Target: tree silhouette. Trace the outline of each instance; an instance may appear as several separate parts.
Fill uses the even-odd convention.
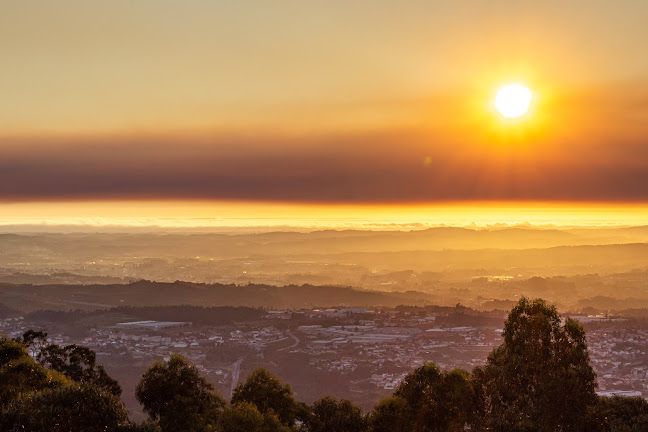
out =
[[[204,432],[209,425],[215,424],[219,413],[225,404],[224,400],[216,393],[214,389],[185,358],[179,355],[172,355],[168,362],[158,361],[151,366],[142,377],[136,389],[136,397],[152,420],[158,421],[163,432]]]
[[[389,396],[379,401],[371,412],[368,417],[369,431],[374,432],[411,432],[411,425],[414,414],[408,403],[404,398],[396,396]]]
[[[456,369],[448,372],[442,371],[434,363],[426,363],[406,376],[393,395],[405,401],[409,416],[398,416],[399,421],[406,423],[398,426],[416,432],[444,432],[463,431],[466,424],[470,421],[474,399],[474,394],[470,374],[460,369]]]
[[[26,348],[22,343],[3,337],[0,341],[0,407],[6,406],[16,398],[23,394],[40,390],[59,387],[69,384],[69,380],[65,378],[62,374],[47,369],[35,361],[30,357]]]
[[[290,386],[281,382],[273,375],[265,369],[260,368],[251,372],[244,383],[239,384],[234,390],[231,403],[234,404],[245,402],[253,404],[262,413],[266,413],[271,412],[277,415],[282,424],[292,427],[295,422],[299,407],[293,396]]]
[[[338,400],[330,396],[326,396],[316,401],[311,408],[311,413],[306,422],[306,427],[308,432],[326,432],[330,431],[345,432],[364,432],[367,427],[367,422],[360,408],[347,399]]]
[[[0,338],[0,431],[83,432],[108,431],[131,432],[371,432],[453,432],[466,431],[519,432],[641,432],[648,430],[648,402],[641,398],[613,397],[596,397],[596,378],[590,363],[583,326],[568,318],[563,321],[554,307],[539,299],[533,300],[522,298],[511,311],[505,323],[503,343],[492,351],[485,366],[474,369],[472,374],[459,369],[444,371],[432,363],[427,363],[408,374],[392,395],[380,401],[367,417],[351,401],[325,396],[310,407],[296,401],[290,388],[265,369],[256,369],[235,389],[229,406],[183,356],[173,355],[167,362],[159,361],[150,366],[137,385],[136,396],[152,421],[138,425],[129,423],[119,396],[120,388],[96,362],[95,353],[86,347],[71,345],[63,347],[46,343],[46,332],[29,331],[16,339]]]
[[[46,389],[25,394],[13,400],[0,414],[0,430],[11,432],[25,431],[36,432],[95,432],[116,431],[127,419],[127,413],[121,401],[114,395],[103,391],[96,386],[74,383],[59,387]]]
[[[276,414],[271,412],[261,413],[254,404],[245,402],[241,402],[225,408],[218,420],[217,427],[217,432],[291,432],[290,428],[282,424]]]
[[[119,397],[122,391],[118,382],[109,376],[102,365],[96,365],[96,355],[94,351],[87,347],[78,345],[69,345],[62,347],[55,344],[50,344],[41,349],[37,357],[38,361],[51,369],[62,373],[73,380],[82,383],[88,383],[96,386],[114,395]]]
[[[30,329],[23,333],[22,337],[13,339],[33,351],[35,359],[41,364],[50,369],[61,373],[77,382],[92,384],[114,395],[119,397],[122,391],[119,384],[107,374],[103,366],[96,364],[96,353],[88,347],[73,344],[62,347],[56,344],[47,343],[47,333]]]
[[[600,397],[597,409],[597,431],[614,432],[639,432],[648,431],[648,401],[640,397],[633,397],[614,396],[610,397]]]
[[[586,430],[586,416],[596,402],[595,386],[595,374],[590,364],[583,326],[568,317],[563,325],[555,307],[539,299],[533,300],[522,298],[509,315],[504,327],[504,342],[489,355],[486,366],[474,369],[475,390],[480,401],[481,426],[496,431],[565,431],[576,432]]]

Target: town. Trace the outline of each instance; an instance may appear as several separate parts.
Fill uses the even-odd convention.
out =
[[[129,410],[137,415],[140,409],[133,395],[140,376],[151,363],[177,353],[184,355],[213,383],[222,395],[229,397],[238,381],[257,366],[266,367],[291,385],[299,399],[309,403],[325,394],[347,397],[367,410],[378,400],[392,392],[408,372],[426,362],[434,362],[444,369],[462,368],[469,371],[484,364],[489,353],[502,342],[503,324],[507,314],[503,311],[479,312],[458,305],[452,308],[406,307],[370,309],[352,308],[289,310],[260,310],[258,317],[223,325],[208,325],[188,321],[120,320],[108,310],[94,313],[93,318],[71,324],[67,320],[42,322],[37,314],[0,319],[0,332],[16,338],[29,328],[47,331],[50,343],[86,345],[97,352],[98,360],[124,388],[123,398]],[[645,354],[648,347],[648,329],[639,322],[601,316],[573,316],[586,326],[590,357],[598,378],[599,394],[614,394],[648,397],[648,359]]]

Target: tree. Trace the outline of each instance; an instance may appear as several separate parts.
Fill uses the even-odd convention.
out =
[[[408,410],[412,415],[408,418],[403,418],[413,432],[444,432],[463,431],[466,424],[470,420],[474,403],[474,394],[470,374],[460,369],[449,371],[441,371],[438,366],[432,363],[427,363],[407,375],[395,391],[394,395],[403,399],[407,404]]]
[[[25,431],[36,432],[95,432],[116,431],[127,419],[127,414],[121,401],[114,395],[103,391],[95,386],[77,383],[26,393],[15,399],[0,413],[0,430],[11,432]]]
[[[114,395],[119,397],[122,391],[119,383],[108,375],[102,365],[96,365],[96,353],[88,347],[71,344],[63,347],[55,344],[50,344],[41,349],[37,356],[38,361],[42,364],[51,369],[62,373],[73,380],[82,383],[88,383],[96,386]]]
[[[125,425],[123,425],[119,428],[119,432],[162,432],[158,424],[153,422],[148,421],[138,424],[134,423],[130,423]]]
[[[43,432],[71,431],[88,432],[114,430],[126,420],[127,415],[122,403],[117,396],[91,384],[82,384],[73,382],[58,371],[48,369],[34,360],[29,354],[25,345],[22,341],[3,338],[0,343],[0,431],[22,431]],[[37,339],[44,340],[46,336],[43,332],[27,332],[22,340],[31,345]]]
[[[41,331],[37,331],[30,329],[23,333],[22,337],[16,338],[14,340],[23,344],[28,348],[32,347],[35,351],[40,352],[41,349],[47,345],[47,333]]]
[[[393,395],[380,401],[369,416],[369,431],[375,432],[446,432],[463,431],[467,424],[471,423],[475,398],[470,374],[462,370],[443,371],[436,365],[432,363],[426,363],[406,376]]]
[[[261,413],[254,404],[246,402],[240,402],[225,408],[219,418],[216,430],[219,432],[290,432],[290,428],[282,424],[276,414],[272,412]]]
[[[362,413],[361,409],[348,400],[344,399],[338,400],[329,396],[327,396],[316,401],[311,408],[311,415],[306,422],[306,427],[309,432],[326,432],[330,431],[343,432],[364,432],[367,428],[366,418]]]
[[[481,419],[475,426],[484,427],[496,431],[571,431],[576,432],[585,430],[587,414],[596,402],[595,385],[595,374],[590,364],[583,327],[577,322],[568,318],[563,325],[555,307],[549,305],[541,299],[533,300],[522,298],[509,315],[504,327],[504,342],[489,355],[486,366],[474,369],[474,377]]]
[[[368,417],[369,429],[370,432],[411,432],[411,420],[413,417],[413,412],[407,401],[403,398],[398,396],[390,396],[379,401]]]
[[[69,383],[69,380],[59,373],[47,369],[33,360],[29,355],[26,348],[22,343],[3,337],[0,341],[0,407],[7,405],[22,394],[52,388],[60,387]]]
[[[598,412],[598,419],[603,426],[599,430],[613,432],[640,432],[648,430],[648,401],[640,397],[633,397],[614,396],[610,397],[599,397]]]
[[[299,407],[293,396],[292,390],[289,385],[284,384],[268,371],[262,368],[260,368],[251,372],[244,383],[238,385],[234,390],[231,403],[234,404],[245,402],[253,404],[262,413],[274,412],[277,415],[282,424],[293,427]]]
[[[152,420],[158,420],[163,432],[201,432],[206,430],[209,425],[215,424],[220,410],[225,406],[225,401],[216,393],[214,389],[185,358],[179,355],[172,355],[168,362],[158,361],[151,366],[142,377],[136,389],[136,397]]]
[[[96,353],[88,347],[73,344],[62,347],[56,344],[47,344],[47,333],[30,329],[23,333],[22,337],[13,340],[34,351],[34,358],[41,364],[50,369],[61,373],[76,382],[92,384],[119,397],[122,391],[119,383],[108,375],[102,365],[96,365]]]

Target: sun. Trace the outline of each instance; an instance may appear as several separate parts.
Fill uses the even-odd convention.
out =
[[[498,90],[494,101],[494,106],[501,115],[507,118],[512,119],[520,117],[526,114],[530,107],[533,96],[530,89],[520,84],[511,84],[503,87]]]

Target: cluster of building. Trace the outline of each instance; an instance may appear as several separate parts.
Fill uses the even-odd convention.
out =
[[[648,350],[648,329],[636,328],[615,327],[591,330],[587,333],[588,347],[593,366],[597,373],[597,379],[599,386],[599,394],[609,395],[613,394],[648,397],[648,358],[645,354]]]
[[[406,319],[399,319],[397,323],[387,323],[380,327],[376,324],[371,324],[323,327],[318,325],[302,326],[297,329],[304,335],[305,344],[297,349],[309,353],[310,365],[318,369],[333,372],[372,371],[364,378],[360,373],[353,377],[352,383],[360,387],[370,384],[385,390],[393,390],[408,372],[425,363],[432,361],[441,367],[450,369],[458,367],[470,370],[474,367],[484,363],[488,354],[502,340],[499,336],[502,330],[495,328],[481,328],[466,326],[422,329],[419,316]],[[426,322],[434,321],[428,316]]]
[[[395,389],[407,373],[426,362],[434,362],[443,369],[461,368],[469,371],[485,362],[489,353],[502,342],[501,327],[490,325],[471,325],[449,326],[435,314],[411,314],[393,311],[369,311],[357,309],[330,309],[299,311],[269,311],[262,321],[218,326],[195,325],[190,322],[164,321],[127,321],[89,328],[83,337],[72,336],[60,331],[47,329],[51,342],[63,345],[74,343],[85,345],[96,351],[100,360],[107,364],[120,361],[136,365],[147,365],[158,359],[168,359],[173,353],[180,353],[187,357],[218,386],[231,390],[240,379],[241,363],[252,360],[261,365],[268,355],[292,356],[308,360],[295,366],[295,371],[301,367],[344,378],[353,394],[387,394]],[[603,321],[587,333],[590,356],[597,375],[600,394],[648,395],[648,329],[623,326],[621,322],[609,322],[610,327],[605,329]],[[35,325],[22,318],[8,318],[0,321],[0,332],[15,338]]]

